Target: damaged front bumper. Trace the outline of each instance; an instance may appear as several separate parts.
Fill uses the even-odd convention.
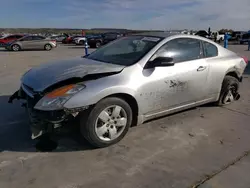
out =
[[[16,99],[18,100],[20,99],[24,101],[23,105],[22,106],[26,108],[26,111],[28,115],[30,123],[30,127],[32,135],[31,136],[32,139],[35,139],[46,133],[54,133],[56,129],[65,125],[70,121],[76,118],[76,117],[79,113],[80,112],[87,109],[89,107],[85,107],[74,109],[67,109],[48,111],[43,111],[34,109],[34,107],[39,100],[44,96],[38,95],[32,97],[26,92],[21,88],[17,91],[11,96],[10,97],[8,102],[11,103]]]

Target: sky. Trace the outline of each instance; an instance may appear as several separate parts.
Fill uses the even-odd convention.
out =
[[[13,28],[19,27],[26,28],[38,28],[42,27],[63,28],[117,28],[140,29],[206,29],[210,26],[212,30],[224,28],[229,28],[237,30],[250,30],[250,0],[162,0],[0,0],[1,9],[0,14],[0,28],[10,27]]]

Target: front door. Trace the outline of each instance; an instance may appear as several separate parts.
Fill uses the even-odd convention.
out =
[[[193,103],[202,100],[206,99],[207,87],[207,79],[209,68],[208,64],[203,58],[203,52],[201,43],[199,40],[188,38],[177,38],[179,39],[174,39],[168,42],[161,47],[151,59],[151,60],[159,56],[173,57],[175,64],[176,65],[167,67],[157,67],[143,70],[143,74],[145,83],[141,90],[144,91],[140,99],[145,102],[143,104],[143,113],[148,114],[185,105]]]
[[[28,36],[22,39],[21,40],[21,46],[22,44],[21,48],[25,50],[28,49],[32,49],[32,44],[33,40],[32,42],[32,36]]]

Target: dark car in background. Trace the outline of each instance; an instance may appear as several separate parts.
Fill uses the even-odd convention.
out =
[[[196,33],[194,34],[202,37],[208,38],[209,36],[208,32],[204,30],[200,30]]]
[[[123,36],[123,34],[119,33],[114,32],[110,33],[105,33],[103,36],[103,44],[106,44],[117,39],[118,38]]]
[[[233,41],[240,41],[241,37],[242,39],[243,34],[246,34],[246,32],[242,31],[234,31],[232,34],[232,36],[230,40]]]
[[[21,34],[16,34],[14,35],[9,35],[2,38],[0,38],[0,47],[3,46],[4,46],[8,43],[14,41],[23,37],[25,36]]]
[[[240,40],[240,44],[242,44],[247,43],[250,39],[250,32],[243,34],[241,39]]]
[[[90,35],[85,37],[87,37],[88,45],[92,48],[98,48],[103,45],[104,35],[100,34],[95,34],[97,35]]]

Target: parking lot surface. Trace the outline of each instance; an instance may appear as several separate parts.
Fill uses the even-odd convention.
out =
[[[62,137],[56,150],[51,152],[36,152],[34,142],[30,138],[29,128],[24,110],[17,102],[11,105],[7,103],[9,95],[18,89],[20,77],[24,72],[33,67],[49,61],[84,55],[83,47],[67,46],[60,46],[56,49],[51,51],[38,51],[10,52],[0,49],[0,74],[1,78],[0,85],[0,188],[28,188],[32,187],[39,188],[102,188],[107,187],[112,188],[157,187],[161,188],[171,187],[175,188],[196,187],[208,188],[215,187],[225,187],[230,188],[249,187],[250,159],[249,160],[250,142],[250,71],[248,66],[241,87],[241,96],[240,100],[227,107],[215,107],[211,105],[207,105],[151,121],[131,129],[127,136],[118,144],[107,148],[94,150],[87,144],[76,139],[71,135]],[[250,59],[250,52],[246,51],[247,47],[240,45],[230,46],[230,49]]]

